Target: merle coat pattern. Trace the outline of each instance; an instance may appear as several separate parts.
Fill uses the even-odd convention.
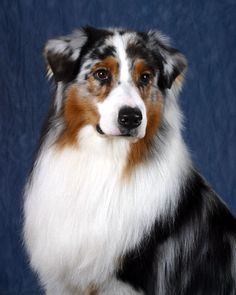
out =
[[[24,237],[32,268],[36,271],[47,294],[98,294],[195,295],[236,295],[236,221],[225,205],[195,169],[181,135],[182,122],[177,100],[177,96],[181,88],[187,65],[185,57],[178,51],[171,47],[167,38],[155,31],[146,33],[115,29],[101,30],[87,27],[68,36],[49,41],[45,48],[45,56],[48,64],[49,74],[57,82],[57,88],[49,116],[44,129],[37,158],[25,190],[25,211]]]

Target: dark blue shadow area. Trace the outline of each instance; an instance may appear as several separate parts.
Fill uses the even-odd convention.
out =
[[[189,61],[189,68],[184,89],[180,99],[185,116],[185,137],[191,149],[194,161],[201,172],[225,201],[234,213],[236,213],[236,99],[235,90],[236,62],[236,4],[234,0],[216,1],[197,0],[123,1],[109,1],[99,0],[95,1],[75,0],[66,1],[46,0],[39,1],[33,0],[2,0],[0,4],[0,80],[1,92],[0,115],[0,228],[0,295],[34,295],[41,294],[34,275],[30,272],[21,239],[22,209],[22,192],[26,176],[30,169],[41,126],[47,111],[52,90],[45,76],[45,67],[42,55],[43,46],[48,38],[69,33],[76,28],[87,24],[102,27],[115,26],[142,30],[159,29],[171,37],[174,45],[186,55]]]

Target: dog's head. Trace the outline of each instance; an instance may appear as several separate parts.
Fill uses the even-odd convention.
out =
[[[106,137],[127,136],[137,139],[144,138],[149,133],[154,133],[159,125],[166,93],[172,88],[173,84],[180,85],[182,80],[176,77],[182,77],[186,67],[186,60],[182,54],[169,46],[168,41],[158,32],[153,31],[146,33],[134,32],[118,29],[99,30],[90,27],[78,31],[68,36],[53,40],[49,40],[45,48],[45,54],[50,72],[62,90],[62,97],[58,98],[65,123],[65,135],[74,141],[80,128],[91,124],[100,135]]]

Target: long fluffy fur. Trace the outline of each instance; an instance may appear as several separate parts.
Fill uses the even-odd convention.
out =
[[[24,239],[31,263],[48,295],[84,294],[177,295],[198,294],[227,295],[236,293],[236,221],[226,207],[194,168],[181,134],[182,119],[177,100],[187,62],[181,53],[170,47],[169,43],[159,32],[139,33],[122,30],[99,30],[87,28],[69,36],[47,42],[45,55],[57,83],[57,90],[50,115],[43,135],[39,152],[25,190],[25,206]],[[139,106],[143,116],[142,124],[127,138],[113,122],[123,104],[131,107]],[[91,76],[91,71],[98,62],[102,62],[108,56],[114,57],[114,68],[119,63],[120,77],[108,87],[97,81],[95,72]],[[134,85],[131,70],[140,59],[146,62],[152,72],[152,86]],[[149,116],[151,112],[160,117],[154,135],[150,135],[151,124]],[[130,153],[136,153],[135,162],[129,162]],[[105,95],[101,98],[101,92],[105,90]]]

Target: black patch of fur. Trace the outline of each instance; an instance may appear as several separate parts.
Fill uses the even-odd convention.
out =
[[[70,57],[73,53],[72,48],[71,51],[66,54],[67,55],[61,54],[55,54],[55,53],[50,51],[50,49],[47,53],[47,59],[48,63],[54,74],[54,77],[56,81],[57,82],[61,81],[68,82],[74,79],[78,71],[77,70],[77,61],[71,60],[70,61]]]
[[[147,49],[145,45],[140,42],[136,42],[134,43],[129,44],[126,51],[127,51],[127,55],[132,59],[134,60],[138,59],[142,59],[151,67],[155,66],[153,64],[154,60],[150,50]]]
[[[94,59],[98,59],[102,60],[109,56],[115,56],[115,50],[114,46],[107,46],[101,49],[99,47],[99,43],[97,46],[92,52],[90,57]]]
[[[79,63],[79,69],[80,67],[82,58],[89,52],[92,51],[100,46],[108,36],[112,36],[113,34],[111,31],[99,29],[96,29],[92,27],[86,27],[83,29],[87,36],[87,41],[83,47],[80,54]],[[112,51],[112,48],[108,48],[108,50]],[[96,47],[95,49],[95,45],[96,43]]]
[[[148,295],[156,295],[160,294],[171,295],[221,295],[236,294],[236,278],[232,278],[232,264],[236,267],[233,258],[233,252],[236,253],[236,221],[227,208],[203,180],[199,174],[194,171],[186,184],[182,189],[179,205],[173,218],[166,217],[162,222],[156,222],[148,236],[144,238],[139,248],[133,250],[124,257],[123,266],[117,273],[118,278],[130,284],[137,289],[141,289]],[[234,249],[231,248],[230,242],[234,241]]]

